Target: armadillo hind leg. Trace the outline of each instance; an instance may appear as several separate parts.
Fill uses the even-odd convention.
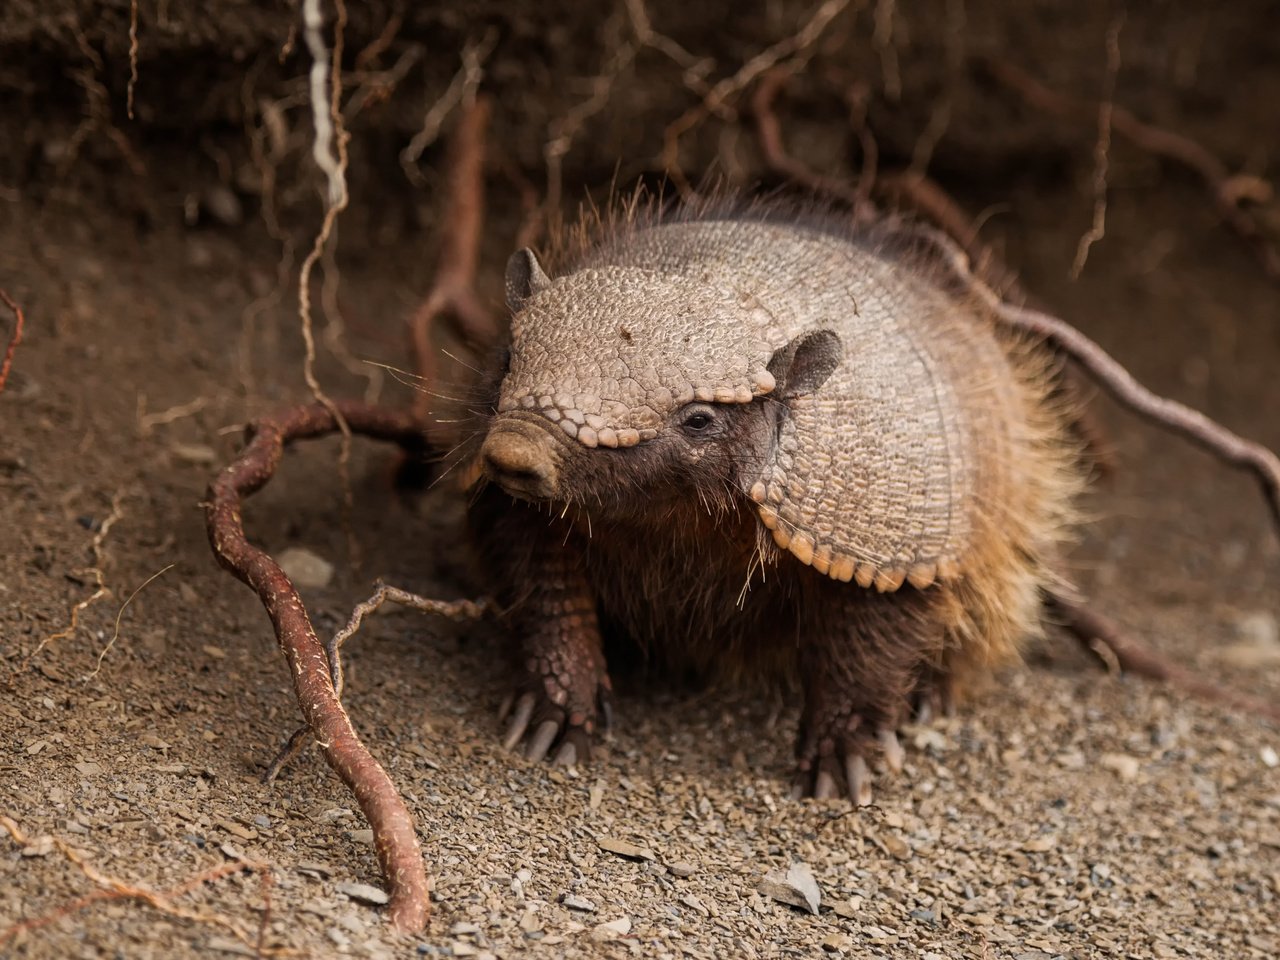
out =
[[[869,804],[872,798],[870,762],[880,757],[891,773],[901,771],[905,759],[895,729],[907,718],[914,693],[944,644],[946,621],[937,602],[936,591],[905,589],[893,595],[844,590],[831,615],[810,628],[818,632],[802,649],[800,671],[803,680],[805,701],[797,747],[795,794],[821,798],[839,795],[843,790],[857,805]]]

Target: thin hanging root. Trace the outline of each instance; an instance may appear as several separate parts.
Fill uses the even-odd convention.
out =
[[[445,315],[455,322],[471,345],[488,345],[496,340],[498,332],[493,319],[484,308],[475,292],[474,283],[484,216],[484,181],[485,135],[491,107],[489,100],[481,96],[466,103],[461,112],[451,141],[448,165],[448,205],[439,222],[450,225],[443,238],[433,286],[410,322],[410,328],[416,371],[423,383],[436,383],[436,362],[431,333],[437,319]],[[431,429],[431,394],[421,390],[415,401],[415,413]]]
[[[1227,464],[1252,471],[1258,478],[1280,535],[1280,458],[1266,447],[1240,437],[1198,411],[1178,402],[1155,394],[1143,386],[1119,363],[1094,342],[1063,320],[1038,311],[1004,302],[990,289],[971,274],[965,254],[941,232],[922,229],[921,234],[942,253],[958,279],[983,300],[1001,322],[1012,328],[1025,331],[1045,340],[1057,351],[1069,357],[1124,407],[1205,449]]]
[[[1280,723],[1280,706],[1270,701],[1238,693],[1207,680],[1192,670],[1173,663],[1145,645],[1126,636],[1116,624],[1076,602],[1057,595],[1051,595],[1045,604],[1062,625],[1107,666],[1170,685],[1205,701],[1221,703],[1241,713],[1259,715]],[[1094,643],[1100,643],[1103,647],[1099,650]]]
[[[3,357],[0,361],[0,393],[4,388],[11,368],[14,355],[23,335],[25,323],[25,317],[22,309],[9,295],[6,290],[0,289],[0,301],[13,313],[15,318],[13,330]]]
[[[393,782],[360,741],[335,691],[329,660],[294,586],[271,556],[247,542],[241,516],[242,500],[265,485],[279,466],[285,445],[293,440],[323,436],[337,431],[340,416],[354,433],[399,444],[414,456],[422,456],[424,441],[420,423],[408,413],[351,402],[337,402],[337,414],[322,404],[303,405],[256,421],[248,429],[249,441],[238,459],[222,471],[211,484],[205,505],[207,531],[218,562],[259,595],[272,621],[279,645],[288,663],[302,714],[330,765],[352,791],[374,834],[376,852],[390,895],[389,916],[394,926],[405,932],[423,928],[429,909],[429,884],[412,819]]]
[[[1256,218],[1243,205],[1244,201],[1265,202],[1274,194],[1271,185],[1261,178],[1242,173],[1231,174],[1225,164],[1199,143],[1183,135],[1145,122],[1123,107],[1113,105],[1109,112],[1109,126],[1114,133],[1150,154],[1170,160],[1199,175],[1205,183],[1223,220],[1252,247],[1266,273],[1273,279],[1280,279],[1280,253]],[[1093,105],[1052,90],[1026,71],[1005,60],[983,59],[978,62],[989,76],[1021,96],[1026,103],[1038,110],[1064,117],[1090,117],[1097,114]]]
[[[356,606],[346,626],[335,634],[325,645],[335,695],[339,700],[343,693],[345,680],[341,659],[341,647],[359,628],[365,616],[377,610],[385,602],[390,601],[430,614],[441,616],[456,622],[480,619],[491,606],[488,600],[476,601],[467,600],[445,601],[428,598],[394,587],[379,583],[374,593],[366,600]],[[264,782],[271,783],[287,763],[297,756],[309,741],[310,727],[304,726],[294,732],[283,749],[272,762],[264,775]]]

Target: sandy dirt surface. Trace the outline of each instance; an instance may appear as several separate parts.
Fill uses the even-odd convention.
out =
[[[1105,671],[1056,634],[954,717],[907,731],[905,775],[878,778],[875,807],[788,799],[797,701],[777,693],[680,690],[658,676],[620,677],[616,731],[592,766],[563,772],[502,751],[496,714],[510,678],[492,626],[451,626],[402,611],[376,617],[346,648],[347,705],[361,734],[408,799],[434,880],[431,926],[420,935],[394,935],[365,886],[381,886],[369,831],[350,794],[311,748],[268,787],[261,772],[299,720],[287,673],[258,600],[214,564],[199,505],[210,477],[238,448],[240,427],[251,417],[304,398],[293,274],[259,221],[185,224],[180,206],[140,223],[120,197],[73,191],[39,200],[9,187],[0,195],[0,285],[27,307],[28,330],[0,408],[0,816],[0,955],[31,957],[337,956],[384,957],[905,957],[909,958],[1276,957],[1280,944],[1280,729],[1255,717]],[[1091,206],[1087,164],[1072,177],[1012,176],[963,198],[973,211],[998,204],[991,231],[1031,294],[1102,342],[1150,386],[1198,406],[1241,433],[1280,449],[1280,294],[1245,246],[1217,222],[1199,184],[1135,158],[1114,167],[1106,231],[1078,282],[1067,273]],[[1252,696],[1280,699],[1280,546],[1252,481],[1101,403],[1118,469],[1091,497],[1072,573],[1100,608],[1173,659]],[[353,549],[345,528],[336,439],[293,448],[280,475],[245,508],[249,536],[274,553],[304,548],[336,566],[331,583],[302,591],[321,633],[332,633],[378,578],[435,597],[475,596],[483,589],[467,562],[458,499],[442,490],[410,505],[391,494],[395,452],[357,440],[351,465]],[[402,323],[426,288],[425,233],[403,223],[390,242],[357,211],[317,318],[341,314],[350,357],[407,366]],[[409,403],[410,390],[360,361],[348,370],[322,337],[319,374],[332,393]],[[805,864],[822,895],[816,915],[759,893],[765,873]],[[482,276],[492,296],[500,258]]]

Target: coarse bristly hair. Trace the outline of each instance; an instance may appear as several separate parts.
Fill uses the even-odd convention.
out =
[[[956,309],[1001,344],[1010,371],[1001,390],[1017,404],[1016,462],[1001,466],[1018,476],[1008,503],[974,505],[971,544],[958,577],[919,590],[904,584],[896,594],[877,597],[852,584],[832,582],[778,550],[737,483],[737,473],[756,456],[749,441],[776,401],[766,396],[728,411],[724,427],[730,453],[706,458],[694,467],[660,438],[628,449],[586,449],[570,440],[561,444],[567,488],[582,491],[555,504],[520,504],[478,478],[475,468],[461,471],[473,487],[475,524],[508,577],[518,581],[538,577],[527,542],[550,536],[580,551],[606,627],[638,643],[658,660],[739,678],[758,671],[775,677],[780,666],[795,667],[806,644],[835,629],[831,615],[864,596],[903,644],[919,646],[918,671],[895,681],[879,669],[872,643],[831,652],[838,668],[908,687],[927,675],[943,674],[956,686],[970,685],[1040,632],[1043,595],[1063,588],[1058,556],[1078,518],[1073,505],[1085,482],[1080,447],[1070,428],[1075,413],[1058,387],[1059,361],[1045,346],[1000,324],[952,271],[941,266],[927,238],[899,220],[857,226],[821,204],[774,200],[759,201],[718,194],[692,204],[671,205],[638,190],[601,210],[592,208],[549,243],[544,261],[553,277],[603,262],[640,232],[672,223],[742,220],[782,223],[844,239],[934,285],[955,301]],[[486,400],[472,410],[472,434],[454,455],[461,464],[473,463],[494,411],[506,363],[500,347],[480,389]],[[903,688],[892,694],[904,700],[913,690]],[[518,586],[507,597],[518,604]]]

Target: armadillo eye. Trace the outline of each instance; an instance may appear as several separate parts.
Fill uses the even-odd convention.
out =
[[[716,425],[717,419],[715,411],[708,406],[700,404],[689,408],[685,411],[681,420],[681,427],[688,435],[704,435]]]

